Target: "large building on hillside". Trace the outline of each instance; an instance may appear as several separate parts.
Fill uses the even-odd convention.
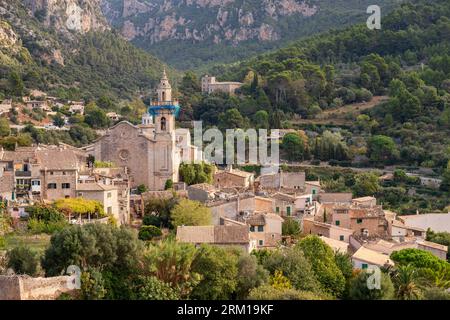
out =
[[[216,81],[216,78],[211,76],[206,75],[202,77],[201,82],[202,93],[206,93],[208,94],[216,92],[223,92],[231,94],[235,93],[236,89],[240,88],[243,84],[244,83],[236,82],[220,82]]]
[[[181,162],[191,162],[203,159],[201,153],[192,145],[189,130],[181,129],[175,129],[175,118],[180,108],[178,101],[172,98],[172,89],[164,70],[162,78],[157,88],[158,100],[151,103],[148,109],[148,113],[143,116],[141,125],[134,125],[126,121],[122,121],[107,130],[106,134],[97,140],[93,145],[86,147],[87,152],[97,160],[113,162],[116,166],[126,167],[131,179],[132,186],[145,185],[151,190],[163,190],[167,180],[178,181],[178,170]]]

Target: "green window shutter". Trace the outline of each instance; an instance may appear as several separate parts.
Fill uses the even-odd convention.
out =
[[[290,216],[291,214],[291,208],[289,205],[287,208],[287,215]]]
[[[368,269],[368,264],[364,263],[362,265],[362,269]]]
[[[340,225],[340,221],[338,220],[336,220],[335,223],[336,226],[339,226]]]
[[[277,207],[276,208],[276,213],[279,213],[280,210],[279,209],[281,208]]]
[[[340,235],[339,239],[341,240],[339,241],[344,241],[344,236],[342,235]]]

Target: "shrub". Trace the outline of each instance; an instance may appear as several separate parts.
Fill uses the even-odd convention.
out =
[[[394,298],[394,287],[390,278],[387,274],[381,273],[380,289],[369,289],[367,282],[370,273],[363,271],[350,280],[349,287],[348,298],[351,300],[388,300]]]
[[[150,225],[158,227],[160,227],[162,223],[162,221],[160,217],[155,215],[145,215],[143,218],[143,225],[150,226]]]
[[[285,235],[295,236],[299,234],[300,232],[300,226],[299,222],[293,219],[287,219],[283,222],[282,227],[282,234]]]
[[[11,249],[13,250],[8,251],[6,256],[7,262],[7,267],[13,269],[15,273],[20,274],[26,274],[30,276],[36,275],[38,266],[38,262],[39,260],[37,254],[30,249],[26,247],[21,246]]]
[[[248,299],[251,300],[319,300],[323,299],[320,296],[308,291],[303,291],[292,289],[277,289],[269,285],[265,285],[251,290]]]
[[[161,230],[157,227],[152,225],[144,225],[140,228],[139,235],[139,239],[146,241],[153,239],[154,237],[158,237],[162,235],[162,234]]]
[[[164,282],[153,276],[147,276],[145,277],[140,277],[139,280],[140,284],[137,291],[137,299],[142,300],[176,300],[180,299],[180,297],[176,290],[170,286],[170,284]]]
[[[28,226],[27,224],[29,231],[33,234],[42,234],[40,233],[52,234],[63,229],[65,227],[69,225],[67,221],[51,221],[47,222],[45,221],[32,218],[28,220]]]
[[[2,236],[0,236],[0,249],[3,249],[6,245],[6,241],[4,237]]]

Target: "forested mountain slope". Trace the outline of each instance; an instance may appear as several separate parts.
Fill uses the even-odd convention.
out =
[[[97,98],[101,96],[108,96],[114,98],[130,98],[142,90],[147,90],[160,76],[163,66],[159,60],[129,43],[109,27],[102,14],[97,0],[84,0],[81,4],[77,1],[69,0],[54,2],[35,0],[20,1],[16,0],[0,0],[0,96],[21,96],[24,88],[32,89],[36,88],[58,96],[72,99],[89,98]]]

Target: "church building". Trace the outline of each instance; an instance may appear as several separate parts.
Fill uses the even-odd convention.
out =
[[[157,88],[157,101],[153,101],[142,118],[142,123],[136,126],[127,121],[123,121],[108,129],[105,135],[98,139],[91,145],[85,148],[88,154],[93,155],[97,161],[108,161],[119,167],[126,167],[132,179],[132,186],[145,185],[150,190],[163,190],[167,180],[179,182],[179,165],[183,162],[202,161],[202,152],[192,145],[190,133],[188,129],[175,129],[175,119],[180,109],[178,101],[172,97],[172,89],[165,71]]]

